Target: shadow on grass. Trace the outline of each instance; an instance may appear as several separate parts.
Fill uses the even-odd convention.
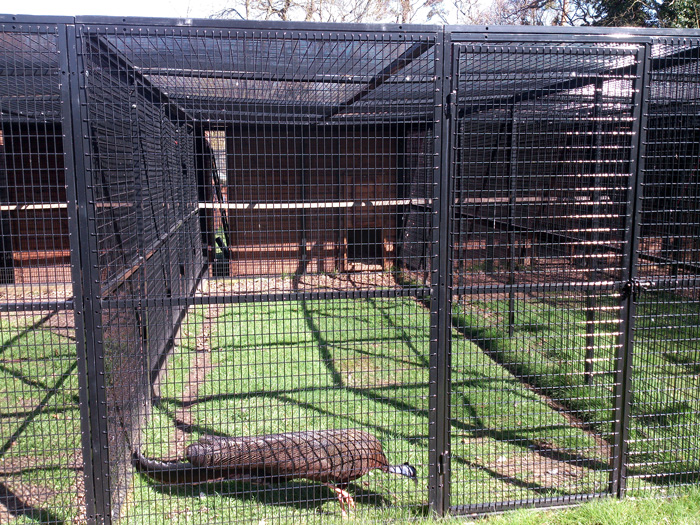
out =
[[[328,340],[316,316],[325,314],[314,311],[307,301],[301,300],[299,304],[307,328],[313,339],[319,358],[330,378],[331,385],[327,387],[310,387],[248,392],[236,394],[216,394],[185,402],[176,399],[161,398],[161,407],[183,431],[221,435],[217,430],[201,425],[185,424],[177,419],[177,407],[185,408],[211,401],[257,397],[273,399],[279,403],[295,405],[303,410],[330,417],[339,415],[312,402],[305,402],[294,398],[295,394],[307,392],[337,390],[347,392],[359,398],[410,414],[425,421],[425,425],[415,426],[416,433],[401,432],[395,425],[369,424],[354,415],[355,411],[351,406],[343,416],[370,430],[428,448],[427,428],[432,415],[429,410],[411,403],[411,398],[401,395],[409,388],[428,389],[428,383],[373,386],[369,388],[360,388],[347,385],[331,351],[332,342]],[[466,419],[454,418],[450,423],[453,429],[520,448],[529,453],[595,470],[608,471],[610,466],[603,461],[564,451],[544,449],[538,441],[530,437],[538,428],[488,429],[486,423],[468,402],[464,406],[468,413]],[[253,497],[261,503],[272,504],[279,502],[304,509],[317,508],[329,499],[320,496],[329,492],[324,486],[292,485],[278,487],[261,492],[254,487],[245,489],[245,484],[229,482],[223,484],[233,496],[244,498]],[[499,481],[543,495],[571,495],[572,491],[558,487],[520,479],[496,471],[466,458],[453,458],[458,462],[485,473]],[[463,381],[453,381],[453,388],[466,387],[486,390],[495,387],[488,385],[492,378],[484,377]],[[400,332],[399,341],[409,345],[411,352],[418,356],[419,366],[427,367],[428,361],[407,332]],[[387,312],[381,312],[382,317],[392,328],[401,329]],[[487,338],[474,337],[473,341],[489,355],[494,349],[487,350],[482,347]],[[222,484],[210,484],[206,490],[218,494],[217,488]],[[198,491],[190,489],[177,493],[185,496],[190,494],[199,495]],[[387,504],[383,496],[376,502],[377,506]],[[551,426],[540,430],[556,430],[561,427]],[[166,486],[170,493],[175,489]]]
[[[60,395],[64,384],[75,372],[77,368],[77,361],[75,361],[58,377],[52,386],[26,378],[21,372],[0,367],[5,372],[27,385],[44,389],[46,394],[33,409],[19,412],[5,412],[1,415],[5,418],[12,417],[23,420],[14,432],[8,437],[0,448],[0,457],[4,456],[13,447],[30,425],[40,414],[47,413],[58,414],[71,409],[67,408],[52,410],[48,409],[50,402],[55,395]],[[17,518],[23,517],[41,523],[50,523],[61,524],[66,523],[55,514],[44,508],[38,508],[25,498],[14,492],[5,482],[0,482],[0,505],[5,507],[10,516]],[[3,345],[0,354],[18,341],[20,337],[42,325],[56,313],[54,311],[28,327]],[[34,469],[21,469],[16,473],[24,473]],[[71,396],[75,401],[77,407],[77,396]]]
[[[614,436],[604,437],[599,431],[612,423],[614,394],[613,384],[602,390],[600,386],[589,386],[556,363],[526,362],[530,357],[526,350],[515,350],[509,347],[510,339],[504,330],[500,331],[491,327],[475,327],[469,315],[455,314],[453,318],[453,327],[479,348],[495,362],[504,367],[522,383],[556,403],[549,404],[554,409],[577,418],[576,426],[611,444]],[[642,450],[631,452],[635,464],[628,466],[628,473],[648,482],[661,485],[678,483],[678,479],[697,481],[700,477],[697,458],[692,458],[694,447],[688,440],[675,451],[669,448],[668,444],[674,437],[674,427],[693,424],[693,418],[697,413],[689,401],[674,402],[668,397],[658,397],[648,403],[632,402],[630,428],[639,433],[643,439],[631,442],[630,450],[636,447]],[[669,362],[683,367],[693,375],[698,367],[693,356],[669,351],[662,355]],[[568,462],[600,470],[609,468],[600,461],[574,455]],[[651,444],[656,443],[654,450],[642,453],[643,448],[647,442]],[[664,438],[650,438],[648,433],[656,431]],[[657,467],[674,471],[669,473],[653,472]],[[644,367],[638,367],[636,373],[649,373]],[[648,393],[663,393],[664,389],[658,390],[648,389]],[[601,392],[609,392],[609,397],[600,397]],[[685,453],[686,457],[681,458],[677,455]],[[521,354],[520,361],[513,358]]]
[[[582,380],[582,375],[572,373],[562,368],[561,364],[554,362],[548,363],[541,359],[535,364],[526,361],[530,358],[528,351],[522,350],[523,360],[519,361],[511,358],[514,351],[507,346],[511,339],[505,331],[499,331],[492,328],[477,328],[472,325],[468,316],[456,314],[453,317],[453,327],[469,341],[478,347],[490,358],[508,371],[525,386],[546,397],[563,405],[567,414],[576,416],[580,421],[580,427],[589,432],[596,431],[601,424],[612,423],[614,392],[605,398],[598,397],[594,386],[590,386]],[[601,411],[608,415],[603,420]],[[560,410],[550,404],[553,409]]]
[[[319,326],[314,321],[312,313],[305,300],[301,301],[305,320],[318,348],[321,359],[333,379],[334,385],[339,388],[343,387],[355,394],[362,396],[372,401],[391,406],[399,410],[407,410],[415,414],[420,414],[425,417],[426,421],[431,420],[428,411],[419,410],[398,399],[381,397],[368,390],[347,387],[343,384],[341,375],[335,367],[334,360],[329,350],[328,342],[324,337]],[[539,449],[538,445],[532,440],[521,435],[519,430],[485,430],[486,426],[473,407],[469,404],[468,411],[475,424],[469,424],[456,419],[450,421],[451,429],[472,430],[497,441],[507,442],[511,444],[516,444],[526,450]],[[561,490],[556,487],[545,486],[532,482],[528,482],[500,474],[481,465],[463,460],[468,465],[488,473],[492,477],[501,481],[521,488],[525,488],[539,494],[552,494],[569,495],[570,491]],[[609,465],[589,458],[585,459],[592,468],[603,470],[609,470]],[[567,461],[580,465],[584,458],[574,455],[570,455]]]
[[[253,502],[266,505],[291,507],[301,511],[311,510],[321,514],[323,505],[334,501],[340,511],[340,505],[336,496],[329,488],[319,483],[300,482],[291,481],[286,483],[273,485],[259,485],[246,482],[231,480],[215,481],[191,485],[171,485],[159,483],[147,478],[148,485],[155,491],[171,497],[192,498],[221,497],[234,498],[242,502]],[[368,490],[362,486],[362,481],[358,480],[345,486],[339,485],[346,488],[357,503],[377,508],[389,508],[393,507],[391,500],[384,494]],[[417,517],[428,515],[429,511],[427,505],[419,505],[410,508],[410,512]]]
[[[49,523],[57,525],[62,525],[67,522],[63,520],[48,510],[36,507],[30,504],[14,492],[4,483],[0,483],[0,504],[6,508],[10,516],[18,519],[22,517],[41,523]]]

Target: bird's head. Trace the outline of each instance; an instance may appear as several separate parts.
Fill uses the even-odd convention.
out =
[[[417,483],[417,472],[415,468],[407,462],[397,467],[400,469],[400,473],[404,476],[408,477]]]

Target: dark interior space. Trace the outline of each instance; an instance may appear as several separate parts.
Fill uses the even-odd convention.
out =
[[[348,231],[348,260],[352,262],[358,262],[371,265],[380,265],[382,262],[382,239],[381,230],[377,229],[356,229]]]

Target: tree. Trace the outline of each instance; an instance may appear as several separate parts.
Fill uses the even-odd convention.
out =
[[[286,21],[297,20],[323,22],[348,22],[353,23],[372,22],[401,23],[426,22],[440,15],[443,0],[275,0],[235,0],[234,3],[213,14],[214,18],[236,18],[256,20],[277,20]]]
[[[659,2],[664,0],[494,0],[491,8],[484,18],[488,19],[490,23],[522,25],[585,26],[634,26],[641,27],[657,25]],[[694,6],[695,0],[665,0],[670,3],[679,2]],[[454,0],[455,3],[472,0]]]
[[[298,20],[328,22],[390,22],[397,23],[436,22],[481,25],[489,24],[576,26],[700,27],[700,0],[491,0],[491,5],[484,5],[484,0],[233,0],[233,4],[212,15],[216,17],[267,20]]]
[[[656,25],[656,12],[657,6],[655,0],[597,0],[596,10],[598,15],[593,25],[621,27],[639,27],[652,26]]]
[[[661,27],[696,28],[700,28],[700,6],[697,0],[667,0],[660,4],[658,10],[658,22]]]
[[[481,18],[489,23],[510,25],[567,26],[594,25],[599,17],[599,2],[583,0],[494,0],[488,10],[481,14]],[[458,2],[471,0],[454,0]]]

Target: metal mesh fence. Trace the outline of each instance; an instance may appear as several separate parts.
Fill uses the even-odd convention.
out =
[[[0,24],[0,228],[0,443],[0,523],[62,523],[86,517],[84,471],[81,449],[81,414],[79,402],[79,380],[70,260],[70,249],[63,140],[58,27],[26,24]]]
[[[187,304],[179,301],[191,296],[205,268],[199,224],[197,169],[195,165],[195,132],[193,122],[121,54],[116,50],[114,29],[102,31],[85,29],[80,33],[81,65],[86,73],[82,87],[83,115],[88,127],[84,142],[88,198],[95,204],[87,213],[95,240],[96,265],[89,269],[90,279],[99,284],[96,290],[100,301],[95,310],[101,347],[96,367],[103,375],[107,417],[104,464],[106,500],[110,505],[110,516],[118,517],[127,498],[131,479],[131,451],[142,441],[141,432],[151,406],[151,378],[165,360],[175,341],[177,329],[186,313]]]
[[[456,133],[453,152],[454,202],[452,209],[453,322],[451,383],[452,505],[460,512],[572,501],[609,492],[615,466],[615,422],[621,394],[617,385],[623,314],[620,286],[627,247],[634,138],[635,83],[639,75],[640,48],[635,46],[572,43],[566,46],[528,42],[507,42],[488,44],[459,44],[456,49]]]
[[[451,27],[386,28],[298,25],[84,19],[25,24],[4,16],[0,31],[0,522],[191,523],[340,522],[344,514],[376,522],[570,503],[607,495],[670,493],[697,482],[700,465],[698,447],[697,182],[698,152],[697,87],[700,42],[693,38],[664,38],[643,32],[620,36],[606,31],[550,35],[497,29],[482,35]]]
[[[639,245],[637,250],[634,347],[630,365],[630,420],[628,437],[627,481],[628,489],[640,494],[659,489],[673,493],[683,486],[697,483],[700,472],[700,449],[698,444],[700,403],[699,392],[700,355],[698,351],[698,246],[698,160],[700,152],[697,140],[700,131],[697,108],[698,76],[698,40],[662,38],[654,42],[651,51],[649,87],[645,95],[648,101],[645,114],[648,131],[640,193]]]
[[[108,426],[108,495],[112,518],[139,523],[185,519],[209,523],[295,517],[331,519],[345,511],[335,492],[315,482],[344,484],[362,475],[350,488],[359,512],[375,518],[421,512],[426,503],[430,312],[424,304],[431,237],[425,230],[431,210],[432,172],[424,166],[434,114],[434,34],[335,34],[208,30],[158,28],[84,27],[81,34],[87,79],[84,87],[89,143],[90,177],[96,189],[96,230],[105,350],[104,363]],[[278,458],[274,449],[260,451],[262,466],[231,453],[237,474],[205,473],[208,483],[171,487],[156,474],[126,475],[133,449],[149,458],[185,461],[197,439],[278,439],[287,449],[320,431],[318,441],[304,442],[300,455]],[[408,461],[418,469],[419,489],[380,473],[389,460],[398,465]],[[334,447],[340,447],[343,461],[332,473],[317,473],[308,455],[319,454],[324,469],[332,469]],[[368,431],[338,443],[322,432],[335,429]],[[211,263],[203,280],[197,280],[205,260]],[[402,263],[401,252],[411,253],[411,264]]]

